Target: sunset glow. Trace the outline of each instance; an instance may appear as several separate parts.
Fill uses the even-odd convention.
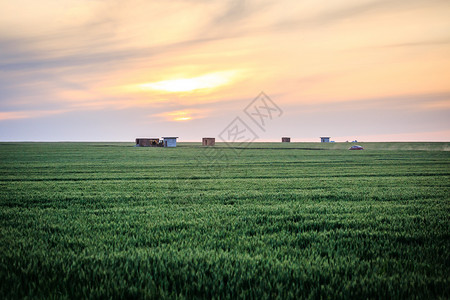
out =
[[[188,1],[164,2],[131,0],[126,2],[108,1],[67,0],[63,2],[18,0],[20,4],[2,1],[0,7],[0,140],[131,140],[136,136],[173,134],[183,140],[198,140],[202,136],[217,136],[235,117],[240,116],[251,101],[263,90],[284,112],[281,119],[257,134],[260,140],[278,140],[281,135],[289,135],[294,139],[316,141],[319,136],[389,139],[394,136],[406,140],[450,140],[450,54],[450,2],[442,0],[387,1],[367,0],[350,0],[342,2],[308,1]]]
[[[158,114],[155,116],[164,118],[167,121],[174,122],[187,121],[195,119],[204,118],[203,114],[199,111],[195,110],[182,110],[180,111],[173,111],[167,112],[160,114]]]
[[[236,72],[218,72],[191,78],[183,78],[168,80],[161,81],[150,83],[140,84],[139,87],[143,90],[153,90],[171,92],[184,92],[197,90],[202,89],[210,89],[218,87],[229,83],[232,79]]]

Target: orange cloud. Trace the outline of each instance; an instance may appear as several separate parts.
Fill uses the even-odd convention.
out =
[[[168,121],[188,121],[190,120],[203,118],[206,111],[205,110],[193,109],[189,109],[185,110],[181,110],[166,112],[159,114],[153,116],[155,116],[162,117]]]
[[[201,89],[210,89],[218,87],[229,83],[236,74],[236,71],[226,71],[224,72],[219,72],[207,74],[201,76],[189,78],[180,78],[149,83],[142,84],[138,85],[140,89],[147,90],[154,90],[170,92],[184,92],[193,91]]]

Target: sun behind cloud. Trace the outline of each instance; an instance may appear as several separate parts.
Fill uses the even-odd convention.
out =
[[[152,90],[170,92],[187,92],[204,89],[211,89],[228,84],[235,78],[238,72],[236,71],[223,71],[221,72],[209,73],[204,75],[190,78],[177,78],[173,79],[154,82],[139,84],[138,87],[142,90]]]
[[[168,121],[176,121],[174,122],[187,121],[203,118],[208,111],[209,110],[199,109],[186,109],[182,110],[172,111],[157,114],[153,116],[161,117]]]

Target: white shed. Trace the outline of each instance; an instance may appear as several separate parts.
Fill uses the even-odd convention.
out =
[[[322,143],[325,143],[330,142],[330,137],[320,137]]]
[[[163,137],[162,136],[163,140],[164,147],[176,147],[176,141],[178,137]]]

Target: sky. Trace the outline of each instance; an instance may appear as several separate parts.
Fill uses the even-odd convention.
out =
[[[329,136],[337,142],[349,140],[370,141],[450,141],[450,1],[446,0],[365,0],[325,1],[321,0],[269,1],[178,0],[169,1],[59,0],[17,0],[0,2],[0,141],[133,141],[137,137],[179,136],[179,141],[201,141],[201,137],[215,137],[223,140],[232,139],[231,131],[252,133],[256,141],[280,141],[282,136],[288,136],[293,141],[320,141],[319,136]]]

